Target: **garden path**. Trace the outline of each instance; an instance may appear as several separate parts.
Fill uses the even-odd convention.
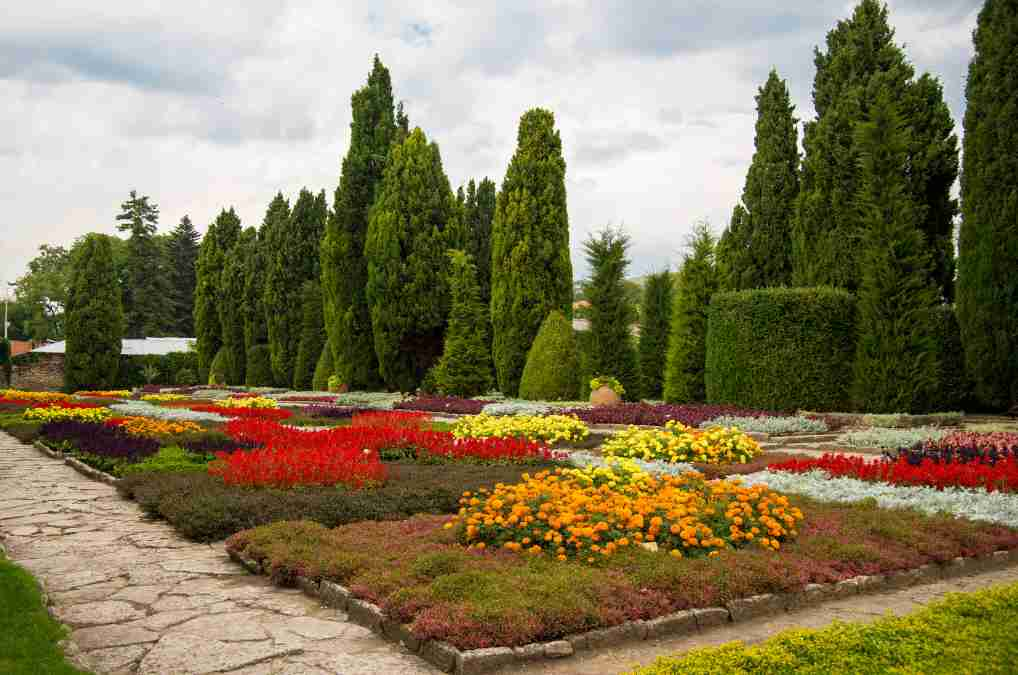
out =
[[[42,582],[55,616],[72,630],[64,648],[70,658],[96,673],[174,674],[220,672],[242,674],[364,673],[413,674],[439,672],[421,660],[346,619],[345,613],[322,607],[296,590],[278,589],[264,578],[252,576],[228,558],[221,544],[205,545],[184,541],[167,524],[146,519],[134,503],[121,499],[112,487],[87,478],[0,431],[0,536],[9,558],[26,568]]]

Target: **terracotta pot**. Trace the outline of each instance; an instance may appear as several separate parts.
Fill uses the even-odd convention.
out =
[[[617,393],[611,388],[607,386],[602,386],[597,389],[592,391],[590,397],[590,403],[595,406],[609,406],[621,404],[621,399]]]

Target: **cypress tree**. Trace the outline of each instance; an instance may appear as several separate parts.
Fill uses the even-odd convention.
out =
[[[109,389],[116,386],[124,326],[124,318],[121,301],[121,291],[115,270],[110,237],[93,233],[86,235],[73,261],[66,308],[66,350],[64,371],[65,387],[68,391],[87,389]]]
[[[742,205],[736,207],[731,223],[718,244],[717,260],[722,288],[731,290],[790,285],[792,273],[791,250],[791,225],[798,188],[798,151],[797,122],[786,83],[772,69],[767,81],[756,96],[757,116],[754,154],[746,179],[742,195]]]
[[[443,169],[438,145],[428,142],[422,130],[415,128],[403,143],[392,148],[369,223],[365,252],[368,263],[368,283],[366,291],[380,373],[387,387],[394,390],[414,391],[441,354],[444,326],[448,309],[445,244],[445,229],[453,210],[454,197]]]
[[[691,253],[685,257],[679,273],[671,319],[668,354],[663,392],[665,400],[671,403],[698,402],[705,400],[705,380],[707,313],[710,299],[718,287],[717,271],[714,256],[715,240],[706,222],[696,225],[690,245]]]
[[[226,359],[227,367],[225,374],[227,384],[234,385],[244,384],[247,358],[247,352],[245,336],[246,288],[248,268],[255,251],[257,236],[256,230],[249,227],[242,231],[236,243],[225,257],[220,278],[220,297],[218,308],[222,333],[222,348],[228,352]]]
[[[220,284],[220,275],[228,252],[239,236],[241,229],[240,219],[231,207],[227,212],[224,208],[209,227],[201,243],[196,269],[196,284],[194,314],[196,345],[201,380],[206,380],[213,360],[223,344],[223,333],[219,313],[219,303],[221,299]]]
[[[393,110],[393,97],[389,72],[376,55],[366,86],[354,93],[351,100],[352,114],[350,147],[343,161],[340,181],[335,193],[334,208],[322,246],[322,285],[327,333],[334,353],[334,362],[339,379],[353,389],[376,389],[381,383],[372,332],[372,323],[366,297],[367,267],[364,252],[370,208],[374,201],[377,185],[381,181],[389,149],[395,138],[397,128]],[[405,115],[401,115],[401,125],[408,124]]]
[[[927,400],[937,383],[938,364],[932,323],[938,302],[938,290],[930,275],[931,259],[919,226],[923,219],[923,209],[911,199],[906,181],[908,140],[907,130],[888,93],[882,93],[870,108],[870,119],[857,125],[855,144],[859,151],[861,185],[856,201],[864,233],[862,257],[863,277],[857,296],[859,313],[857,351],[854,367],[854,398],[860,410],[879,413],[916,412],[920,402]]]
[[[129,200],[121,204],[121,213],[116,216],[118,230],[130,233],[127,246],[126,276],[123,291],[123,301],[126,337],[143,338],[149,335],[159,335],[170,318],[165,300],[167,296],[166,279],[162,272],[161,250],[155,238],[159,214],[158,206],[150,202],[147,196],[140,196],[132,189]]]
[[[639,367],[641,378],[641,395],[645,398],[656,400],[662,398],[665,365],[667,358],[671,321],[673,282],[670,272],[666,270],[648,276],[645,282],[641,313],[641,323],[638,352]]]
[[[985,406],[999,410],[1018,402],[1018,274],[1018,172],[1018,69],[1014,55],[1018,54],[1018,7],[1013,1],[987,0],[980,13],[974,35],[975,55],[970,64],[966,88],[967,106],[964,121],[964,168],[961,181],[963,215],[959,243],[957,309],[968,370],[978,399]]]
[[[560,310],[567,319],[572,317],[572,268],[569,251],[569,233],[565,181],[565,164],[560,136],[554,127],[554,115],[547,110],[533,109],[523,115],[519,126],[516,151],[508,167],[497,201],[492,228],[491,311],[493,335],[492,348],[499,389],[507,395],[516,395],[527,354],[541,324],[552,310]]]
[[[901,48],[894,43],[894,30],[889,26],[887,8],[876,0],[862,0],[849,20],[841,21],[826,37],[826,51],[815,50],[816,75],[812,95],[817,118],[804,125],[804,156],[793,230],[793,284],[798,285],[834,285],[854,291],[859,285],[862,274],[860,259],[864,230],[854,203],[860,184],[859,152],[852,129],[868,118],[870,106],[882,92],[890,92],[898,99],[909,142],[907,152],[910,177],[906,192],[924,214],[920,227],[928,250],[935,256],[929,273],[946,299],[952,296],[953,254],[949,245],[956,206],[948,192],[958,174],[957,144],[952,121],[938,82],[930,76],[914,79],[914,71]]]
[[[312,387],[313,391],[328,391],[328,379],[335,374],[334,369],[332,351],[327,342],[326,342],[318,359],[313,376]]]
[[[276,386],[290,387],[294,380],[294,366],[300,343],[303,312],[300,300],[304,282],[320,278],[319,247],[324,231],[328,212],[324,192],[315,195],[306,189],[302,189],[285,228],[271,236],[274,247],[265,283],[264,298],[273,376]]]
[[[302,317],[300,338],[294,369],[293,389],[300,391],[308,390],[312,387],[316,367],[326,341],[324,326],[321,290],[318,281],[309,280],[304,283],[301,295]]]
[[[434,370],[434,380],[440,392],[447,395],[470,397],[485,393],[493,387],[493,373],[487,335],[487,310],[481,302],[476,269],[470,256],[459,250],[449,250],[450,266],[449,280],[451,299],[451,306],[443,353]]]
[[[481,303],[486,307],[490,307],[491,289],[491,248],[492,226],[496,204],[496,187],[493,181],[486,177],[477,184],[472,180],[468,183],[465,198],[465,218],[467,225],[467,238],[466,251],[471,257],[476,267]]]
[[[621,382],[628,398],[639,398],[638,373],[631,329],[636,317],[634,308],[630,302],[625,289],[625,272],[630,263],[627,254],[631,239],[620,229],[606,227],[595,235],[591,235],[584,243],[586,258],[591,270],[591,278],[585,285],[585,294],[591,305],[590,312],[591,350],[589,356],[589,365],[594,376],[613,376]]]
[[[170,233],[166,248],[166,262],[165,266],[169,283],[169,294],[167,299],[172,317],[167,329],[176,336],[194,336],[194,299],[196,283],[196,267],[200,237],[189,217],[185,215],[175,229]]]

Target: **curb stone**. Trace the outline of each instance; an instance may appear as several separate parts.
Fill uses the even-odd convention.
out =
[[[116,477],[94,468],[73,457],[65,456],[64,462],[85,476],[112,486],[116,486],[119,481]]]

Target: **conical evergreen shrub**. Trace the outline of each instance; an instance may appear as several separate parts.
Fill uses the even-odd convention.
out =
[[[562,400],[575,400],[578,394],[577,370],[578,366],[576,342],[571,322],[560,311],[552,311],[543,322],[527,356],[520,383],[519,396],[524,399],[553,401]]]
[[[476,269],[468,255],[459,250],[449,251],[450,268],[451,307],[443,354],[433,372],[434,385],[441,393],[454,396],[471,397],[489,391],[493,385],[493,373],[487,338],[487,313],[479,298],[479,288],[476,278]]]

